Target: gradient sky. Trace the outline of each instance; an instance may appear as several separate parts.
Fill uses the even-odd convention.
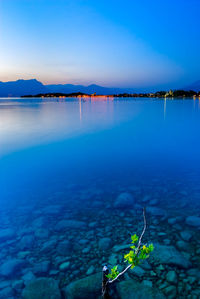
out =
[[[106,86],[135,87],[168,86],[173,88],[187,85],[200,79],[200,27],[199,23],[200,5],[200,0],[128,0],[49,0],[0,0],[0,81],[6,81],[20,79],[36,78],[46,84],[53,83],[69,83],[86,85],[94,83]]]

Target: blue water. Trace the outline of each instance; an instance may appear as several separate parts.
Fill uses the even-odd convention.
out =
[[[184,268],[178,265],[162,262],[164,270],[159,270],[154,261],[149,261],[152,270],[145,269],[145,280],[149,280],[153,288],[158,288],[168,298],[199,298],[200,290],[199,280],[200,228],[198,221],[200,214],[200,101],[188,99],[181,100],[147,99],[107,99],[85,100],[71,99],[0,99],[0,249],[0,264],[4,264],[3,271],[0,265],[0,298],[22,298],[22,293],[29,280],[41,277],[51,277],[59,282],[61,290],[73,280],[78,280],[87,276],[88,268],[92,274],[100,272],[103,264],[107,264],[115,246],[129,243],[130,233],[140,232],[142,227],[142,207],[146,206],[148,227],[145,241],[166,246],[173,246],[180,255],[188,259],[189,266]],[[119,208],[115,207],[116,198],[123,192],[131,193],[133,204]],[[169,271],[175,271],[178,277],[176,282],[168,282],[163,286]],[[80,221],[80,227],[66,226],[58,223],[64,220]],[[104,238],[111,239],[108,248],[104,251],[98,243]],[[144,278],[131,273],[130,278],[142,284]],[[63,271],[59,267],[64,262],[69,262],[70,266]],[[10,235],[1,237],[1,230],[10,229]],[[195,224],[186,219],[189,215],[197,217]],[[22,263],[15,267],[12,263],[15,258]],[[182,237],[181,232],[189,232],[190,237]],[[62,250],[58,249],[60,243],[67,242]],[[44,250],[49,240],[53,245]],[[155,276],[151,275],[149,271],[154,271]],[[157,214],[154,208],[159,209]],[[84,254],[84,248],[88,248]],[[118,255],[123,256],[123,252]]]

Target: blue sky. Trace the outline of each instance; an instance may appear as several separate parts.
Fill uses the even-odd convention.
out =
[[[46,84],[50,83],[97,84],[107,86],[134,87],[138,88],[153,87],[178,87],[187,85],[192,82],[200,79],[200,29],[199,22],[200,0],[194,0],[143,0],[139,1],[97,0],[0,0],[0,81],[6,81],[10,80],[36,78]]]

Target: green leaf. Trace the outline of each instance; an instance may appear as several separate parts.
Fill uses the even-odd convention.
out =
[[[132,249],[135,249],[137,247],[134,245],[129,247]]]
[[[131,236],[132,243],[136,243],[138,240],[139,239],[137,235],[135,234]]]
[[[115,271],[117,270],[118,266],[116,266],[118,265],[114,266],[112,270]]]
[[[154,248],[153,244],[150,244],[148,248],[149,248],[149,249],[151,253],[154,249]]]

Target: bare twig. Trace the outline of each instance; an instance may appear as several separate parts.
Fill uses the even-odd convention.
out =
[[[146,230],[146,212],[145,208],[143,208],[143,212],[144,226],[142,233],[139,239],[138,246],[136,250],[136,255],[137,255],[141,246],[142,239],[144,234]]]

